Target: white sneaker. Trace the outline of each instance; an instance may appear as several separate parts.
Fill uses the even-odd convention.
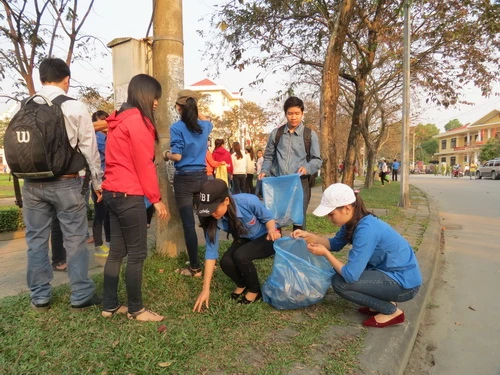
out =
[[[108,257],[109,253],[109,249],[107,246],[103,245],[99,246],[96,246],[95,249],[94,255],[98,257]]]

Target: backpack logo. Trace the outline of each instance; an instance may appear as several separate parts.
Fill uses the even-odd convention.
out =
[[[27,131],[16,131],[18,144],[19,143],[29,143],[30,141],[30,133]]]

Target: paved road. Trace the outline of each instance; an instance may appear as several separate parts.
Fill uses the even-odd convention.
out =
[[[410,177],[410,183],[424,190],[438,205],[445,243],[434,291],[420,333],[412,359],[415,374],[482,374],[500,374],[500,327],[499,322],[500,301],[498,290],[500,283],[500,182],[487,179],[479,180],[471,180],[467,178],[453,179],[449,177],[423,175]]]

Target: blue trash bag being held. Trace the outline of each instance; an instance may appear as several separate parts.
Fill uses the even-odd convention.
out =
[[[273,215],[276,221],[278,227],[283,227],[291,224],[302,225],[304,216],[303,209],[303,191],[299,174],[294,174],[282,176],[262,178],[263,201],[265,206]]]
[[[279,310],[294,309],[310,306],[319,302],[323,299],[328,289],[331,285],[331,281],[335,272],[332,266],[324,257],[314,255],[308,251],[306,242],[302,239],[293,239],[289,237],[285,237],[274,241],[275,256],[272,271],[270,275],[263,285],[262,290],[263,300]]]

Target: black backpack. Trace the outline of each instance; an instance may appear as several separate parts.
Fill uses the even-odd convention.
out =
[[[311,147],[311,135],[312,131],[309,127],[304,127],[304,131],[303,135],[304,141],[304,145],[306,153],[306,159],[308,163],[311,159],[310,151]],[[275,153],[282,134],[283,136],[286,124],[279,127],[276,133],[274,142],[275,148]],[[309,185],[311,188],[315,186],[316,182],[316,178],[318,177],[318,172],[309,175]]]
[[[23,101],[20,109],[11,120],[5,132],[4,143],[5,157],[13,175],[16,192],[17,203],[21,208],[20,193],[18,197],[18,178],[49,181],[62,175],[76,173],[87,167],[86,159],[79,151],[77,145],[74,149],[69,142],[64,117],[61,107],[62,103],[73,99],[64,95],[60,95],[51,101],[43,96],[36,94]],[[42,98],[44,102],[40,104],[35,101],[36,97]]]

